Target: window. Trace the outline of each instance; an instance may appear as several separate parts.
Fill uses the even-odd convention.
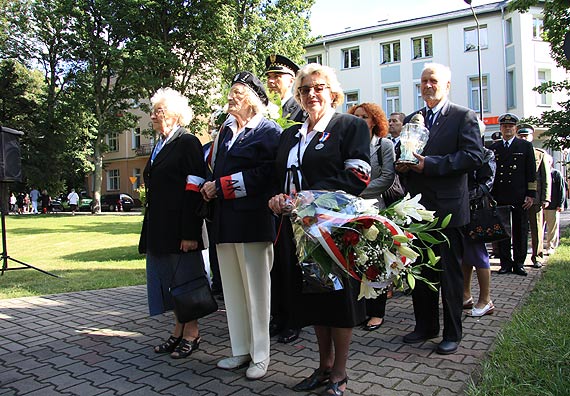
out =
[[[423,107],[424,107],[425,103],[422,96],[421,87],[421,83],[420,85],[419,83],[415,85],[415,109],[419,109]]]
[[[477,50],[477,28],[475,27],[464,28],[464,51],[470,51]],[[488,47],[487,25],[482,25],[479,30],[480,42],[480,48],[484,49]]]
[[[120,173],[118,169],[107,170],[107,190],[110,191],[115,190],[119,190],[120,188]]]
[[[118,133],[113,132],[108,134],[107,135],[107,142],[108,150],[111,151],[118,151],[119,147]]]
[[[355,48],[346,49],[342,50],[343,62],[343,69],[354,68],[359,67],[360,65],[360,54],[359,47],[355,47]]]
[[[322,55],[318,54],[320,55],[308,56],[306,59],[307,63],[313,63],[322,64]]]
[[[344,107],[344,112],[346,112],[353,106],[358,104],[359,102],[359,96],[358,92],[345,92],[345,99],[344,103],[345,109]]]
[[[416,38],[412,39],[413,55],[413,59],[425,58],[433,56],[432,37],[430,36],[426,36],[424,37]]]
[[[138,128],[134,128],[132,132],[132,149],[136,149],[140,148],[141,144],[141,129],[137,127]]]
[[[394,87],[392,88],[388,88],[384,89],[385,106],[384,108],[386,114],[390,114],[394,112],[400,112],[400,102],[399,87]]]
[[[398,40],[397,42],[385,43],[381,44],[381,63],[383,64],[397,62],[401,61],[400,47],[400,43]]]
[[[540,85],[549,81],[550,81],[550,70],[538,70],[537,76],[538,84],[539,85]],[[551,95],[548,93],[539,93],[539,98],[538,105],[549,106],[551,105]]]
[[[543,21],[541,17],[533,17],[533,39],[540,40],[542,40],[543,28]]]
[[[509,70],[506,77],[507,79],[507,108],[511,109],[515,107],[516,106],[515,93],[515,74],[514,70]]]
[[[510,18],[506,20],[505,21],[505,44],[508,45],[513,43],[513,38],[512,23],[512,19]]]
[[[470,108],[476,112],[480,112],[480,106],[479,77],[472,77],[469,79],[470,91]],[[489,104],[488,81],[488,76],[482,76],[483,107],[483,111],[489,111]]]
[[[133,189],[137,189],[140,188],[141,182],[141,169],[139,168],[134,168],[133,171],[133,177],[137,178],[136,179],[135,183],[133,185]]]

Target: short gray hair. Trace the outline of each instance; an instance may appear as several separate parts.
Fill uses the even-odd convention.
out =
[[[154,109],[159,104],[163,104],[167,109],[170,112],[178,116],[180,126],[186,126],[193,120],[193,112],[188,103],[188,99],[179,92],[171,88],[161,88],[151,97],[151,103]]]
[[[445,78],[447,82],[451,82],[451,72],[450,68],[442,64],[436,63],[426,63],[422,69],[422,73],[427,70],[433,71],[438,73],[439,76]]]
[[[325,66],[315,63],[310,63],[301,68],[298,72],[295,81],[294,88],[293,86],[295,100],[300,104],[301,103],[300,94],[298,90],[301,86],[303,79],[308,76],[315,74],[317,74],[325,79],[330,90],[332,98],[332,108],[336,107],[340,105],[344,102],[344,94],[335,72],[331,67]]]

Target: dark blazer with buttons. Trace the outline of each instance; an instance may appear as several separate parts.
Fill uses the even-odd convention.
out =
[[[518,207],[523,204],[526,196],[536,198],[536,165],[533,146],[530,142],[515,137],[512,141],[508,149],[504,147],[504,140],[499,140],[491,145],[490,149],[494,151],[497,166],[496,175],[493,187],[492,194],[499,204],[504,205],[512,205]]]
[[[307,117],[306,112],[305,114],[300,105],[295,101],[294,97],[290,97],[282,106],[282,117],[287,118],[293,121],[298,122],[304,122]]]
[[[274,165],[274,160],[282,128],[273,121],[263,118],[256,128],[245,128],[228,151],[227,144],[233,135],[229,125],[230,120],[226,121],[219,134],[217,151],[215,159],[212,179],[216,182],[218,198],[214,200],[213,225],[215,243],[238,243],[275,241],[275,222],[268,206],[268,201],[275,191],[272,184]],[[230,177],[234,180],[241,180],[236,186],[243,188],[234,196],[224,195],[222,183]]]
[[[150,252],[156,254],[180,253],[180,240],[196,240],[199,244],[199,249],[203,249],[202,234],[203,219],[196,215],[197,206],[202,200],[201,194],[195,190],[187,189],[187,175],[196,176],[203,179],[207,176],[201,143],[195,136],[189,133],[183,128],[179,128],[167,142],[157,155],[151,164],[150,157],[143,172],[146,194],[146,206],[139,246],[140,253]]]
[[[421,193],[422,197],[420,201],[428,210],[435,210],[435,215],[441,220],[450,213],[452,216],[448,227],[458,227],[467,224],[470,219],[469,203],[468,174],[481,166],[483,158],[483,148],[476,114],[471,110],[447,101],[440,111],[431,129],[428,141],[421,154],[425,157],[423,173],[409,171],[404,176],[406,180],[404,184],[412,196]],[[404,124],[408,123],[413,116],[419,112],[425,117],[426,107],[405,117]]]

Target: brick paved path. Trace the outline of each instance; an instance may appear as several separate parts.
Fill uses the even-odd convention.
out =
[[[171,316],[165,315],[148,318],[145,286],[136,286],[56,295],[0,300],[0,395],[178,395],[224,396],[229,395],[294,395],[291,387],[315,369],[318,361],[314,332],[306,328],[298,340],[291,344],[272,343],[271,362],[267,376],[257,382],[244,379],[244,369],[234,372],[217,369],[215,364],[217,360],[230,354],[228,334],[223,303],[220,311],[200,321],[202,341],[199,350],[188,359],[176,360],[152,352],[152,346],[167,336],[171,326]],[[402,344],[402,336],[413,329],[414,321],[410,297],[397,292],[388,302],[386,322],[376,333],[355,330],[349,361],[349,380],[347,395],[415,396],[420,395],[461,395],[470,379],[479,367],[480,360],[489,352],[499,331],[535,284],[541,271],[528,266],[529,276],[497,275],[497,262],[493,261],[492,295],[496,313],[479,319],[464,317],[464,338],[457,354],[446,356],[437,355],[433,350],[440,338],[414,345]],[[478,296],[475,276],[474,296]]]

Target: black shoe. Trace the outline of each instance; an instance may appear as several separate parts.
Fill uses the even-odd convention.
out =
[[[382,317],[382,322],[378,323],[380,324],[370,325],[368,322],[363,325],[362,328],[363,330],[368,331],[373,331],[378,329],[384,324],[384,320]]]
[[[178,345],[171,354],[171,358],[176,359],[180,359],[185,358],[191,355],[193,351],[198,350],[201,339],[199,336],[191,341],[187,340],[183,338]]]
[[[437,354],[446,355],[455,353],[458,349],[459,345],[459,342],[449,341],[442,340],[444,341],[440,342],[436,349]]]
[[[347,384],[348,380],[348,377],[346,377],[340,381],[334,383],[329,381],[325,390],[322,394],[323,395],[327,395],[342,396],[344,395],[344,391],[340,390],[340,386]]]
[[[303,391],[310,391],[324,385],[329,382],[330,370],[326,370],[322,372],[317,368],[311,375],[300,382],[293,387],[293,390],[300,392]]]
[[[426,334],[414,331],[414,332],[408,334],[403,337],[403,342],[408,344],[422,342],[430,339],[438,337],[438,333],[430,334]]]
[[[278,325],[278,324],[274,322],[270,322],[269,327],[269,331],[270,337],[274,337],[280,334],[282,330],[282,327]]]
[[[278,342],[286,344],[294,341],[298,338],[300,333],[300,329],[296,328],[289,328],[281,331],[278,338]]]
[[[157,353],[170,353],[174,351],[177,346],[178,346],[182,339],[182,336],[178,337],[171,335],[165,342],[155,347],[154,348],[154,352]]]
[[[498,272],[498,274],[504,274],[511,273],[513,269],[505,267],[501,267]]]
[[[543,264],[539,262],[535,262],[534,264],[533,262],[533,268],[542,268],[543,266]]]
[[[527,276],[527,272],[522,266],[513,269],[513,273],[519,275],[523,276]]]

